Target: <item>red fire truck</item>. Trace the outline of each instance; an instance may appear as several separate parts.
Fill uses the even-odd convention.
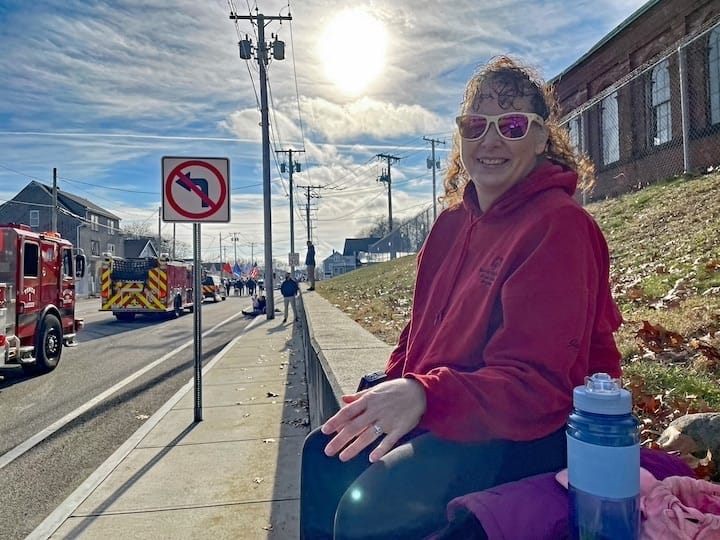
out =
[[[63,345],[74,345],[76,333],[83,325],[83,320],[75,317],[75,279],[84,275],[85,259],[83,254],[73,255],[73,245],[55,233],[39,233],[31,231],[26,225],[0,225],[0,365],[19,364],[27,372],[48,372],[54,369],[60,360]]]
[[[119,321],[132,321],[137,314],[167,314],[177,318],[187,310],[193,311],[193,272],[192,265],[182,262],[169,260],[167,256],[144,258],[121,258],[106,254],[102,264],[100,285],[101,293],[101,311],[111,311]]]

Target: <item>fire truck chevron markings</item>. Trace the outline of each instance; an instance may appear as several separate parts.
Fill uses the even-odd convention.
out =
[[[131,375],[116,384],[66,415],[49,426],[7,452],[0,456],[0,470],[28,451],[48,437],[84,413],[137,379],[147,372],[194,344],[192,339],[183,344]],[[235,314],[219,323],[203,333],[203,337],[209,336],[218,329],[236,319],[241,315]]]

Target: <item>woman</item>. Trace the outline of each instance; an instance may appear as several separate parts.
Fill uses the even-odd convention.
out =
[[[252,298],[252,310],[250,311],[242,310],[242,313],[247,316],[254,317],[266,313],[266,299],[265,295],[260,295],[260,297],[254,296]]]
[[[466,88],[445,180],[445,210],[440,214],[419,254],[412,315],[386,365],[387,380],[372,388],[343,397],[344,407],[305,440],[301,477],[301,533],[306,540],[325,538],[421,538],[443,525],[446,502],[459,495],[566,466],[564,426],[572,404],[572,390],[587,375],[598,371],[620,376],[620,356],[612,336],[622,321],[609,290],[609,259],[606,243],[594,220],[573,199],[579,178],[585,186],[592,184],[593,165],[573,153],[566,131],[558,126],[550,90],[531,70],[500,56],[472,76]]]

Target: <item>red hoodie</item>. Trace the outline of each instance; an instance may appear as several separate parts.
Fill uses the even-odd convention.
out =
[[[454,441],[481,441],[490,439],[533,440],[549,434],[565,424],[572,405],[572,388],[583,383],[584,376],[598,371],[620,376],[620,356],[612,336],[622,319],[609,290],[609,259],[606,241],[592,217],[573,200],[578,174],[546,161],[497,199],[485,213],[479,207],[473,184],[466,185],[462,203],[441,213],[419,253],[412,316],[389,359],[386,371],[390,378],[406,377],[415,379],[425,388],[427,407],[418,427]]]

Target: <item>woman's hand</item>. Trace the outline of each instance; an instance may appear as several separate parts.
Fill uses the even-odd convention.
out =
[[[321,431],[327,435],[336,433],[325,449],[326,455],[331,456],[338,454],[341,461],[349,461],[384,433],[384,438],[370,454],[370,461],[375,462],[382,458],[397,442],[400,438],[412,430],[419,422],[426,409],[426,397],[423,387],[415,380],[402,378],[384,382],[372,388],[353,394],[342,396],[345,406],[322,426]]]

